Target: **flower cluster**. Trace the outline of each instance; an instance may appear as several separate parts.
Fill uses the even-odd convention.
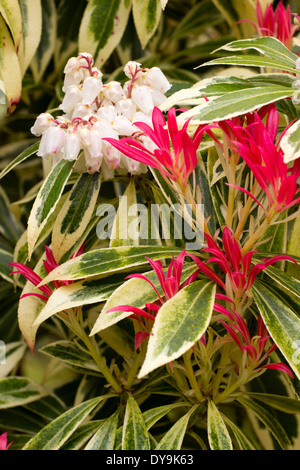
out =
[[[82,53],[77,57],[70,58],[65,67],[64,71],[65,75],[63,87],[64,97],[59,107],[65,113],[55,118],[48,112],[40,114],[30,131],[36,136],[42,136],[37,155],[43,157],[52,156],[54,164],[61,159],[75,161],[83,149],[87,171],[91,173],[98,171],[101,167],[105,177],[112,177],[115,169],[119,169],[134,174],[146,171],[146,166],[137,162],[126,156],[108,142],[101,139],[108,137],[118,140],[120,136],[132,136],[139,130],[133,123],[137,121],[144,122],[151,126],[151,117],[153,108],[163,103],[166,98],[165,93],[170,89],[171,85],[163,73],[158,67],[149,68],[142,68],[139,63],[131,61],[124,66],[124,73],[128,79],[122,86],[120,82],[114,80],[106,83],[102,81],[103,74],[94,64],[93,57],[87,53]],[[139,141],[152,148],[153,144],[146,136],[138,136]]]

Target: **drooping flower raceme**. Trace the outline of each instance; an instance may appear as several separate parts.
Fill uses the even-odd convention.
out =
[[[137,62],[128,62],[124,68],[124,72],[128,79],[123,86],[118,82],[113,80],[104,84],[102,80],[102,73],[94,64],[93,57],[86,53],[82,53],[77,57],[72,57],[67,63],[64,70],[65,76],[63,88],[64,96],[63,100],[59,107],[64,114],[54,118],[50,113],[43,113],[38,116],[31,130],[34,135],[41,136],[41,141],[37,155],[43,157],[52,156],[54,163],[61,159],[76,161],[79,155],[83,150],[87,171],[91,173],[98,171],[101,167],[105,177],[111,177],[116,168],[133,174],[147,171],[145,165],[138,163],[124,155],[107,141],[102,140],[105,136],[118,140],[120,136],[133,136],[138,129],[133,123],[139,120],[151,125],[151,114],[154,106],[158,106],[166,99],[165,94],[171,86],[164,74],[157,66],[150,69],[144,68]],[[141,140],[146,146],[148,142],[151,149],[152,143],[150,139],[145,137]]]

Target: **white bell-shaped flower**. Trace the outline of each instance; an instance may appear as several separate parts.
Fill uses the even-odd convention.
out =
[[[74,129],[75,128],[70,128],[66,134],[63,147],[62,150],[64,159],[72,161],[77,159],[79,153],[81,149],[81,141],[79,136],[77,133]]]
[[[64,144],[65,137],[66,133],[64,129],[58,126],[51,126],[43,133],[40,144],[39,149],[37,153],[38,156],[45,157],[49,155],[57,154],[61,148]]]
[[[120,83],[116,81],[111,81],[103,87],[103,93],[104,97],[112,102],[112,103],[116,103],[124,97],[124,91]]]
[[[34,124],[31,128],[31,133],[35,135],[35,136],[39,136],[43,134],[48,128],[55,125],[53,117],[50,113],[41,113],[36,119]]]
[[[150,88],[144,85],[140,86],[134,86],[132,90],[131,96],[133,101],[140,110],[147,114],[151,114],[154,106],[151,90]]]
[[[120,115],[124,116],[128,119],[131,120],[136,112],[137,111],[137,107],[136,106],[131,98],[125,98],[117,102],[115,108],[118,115]]]
[[[172,85],[171,85],[166,77],[159,67],[151,67],[153,68],[147,70],[144,75],[145,83],[146,83],[150,86],[160,91],[161,93],[165,93],[170,89]]]
[[[76,104],[80,103],[82,100],[82,90],[81,86],[73,85],[71,85],[67,87],[62,103],[58,107],[64,111],[64,112],[68,114],[72,113],[74,108]]]
[[[95,77],[90,76],[85,79],[83,83],[82,90],[82,103],[91,105],[99,94],[103,87],[103,85],[101,79]]]
[[[117,131],[119,135],[124,136],[132,136],[132,134],[138,130],[132,123],[131,121],[124,116],[117,116],[113,124],[113,128]]]
[[[99,119],[104,119],[110,122],[113,122],[117,115],[117,112],[115,106],[111,105],[106,105],[108,106],[101,106],[98,110],[96,114]]]
[[[141,66],[141,64],[137,62],[133,61],[129,61],[125,66],[124,69],[123,69],[126,76],[131,79],[136,75],[138,71],[141,73],[143,72],[140,70]]]

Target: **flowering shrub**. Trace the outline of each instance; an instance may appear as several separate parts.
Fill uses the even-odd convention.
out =
[[[71,42],[62,64],[56,55],[43,56],[43,32],[29,71],[18,48],[20,41],[4,6],[0,6],[3,36],[9,26],[11,31],[10,49],[2,48],[0,56],[5,65],[10,55],[21,75],[9,87],[9,64],[1,70],[5,111],[6,150],[16,146],[8,129],[31,102],[30,88],[23,75],[31,76],[32,118],[25,131],[27,139],[2,168],[1,208],[0,293],[3,309],[0,321],[0,450],[217,450],[300,449],[298,432],[300,361],[299,213],[300,193],[298,24],[298,16],[282,3],[242,2],[248,9],[247,19],[236,1],[229,8],[211,0],[194,1],[179,19],[173,9],[178,2],[156,1],[154,18],[149,2],[112,2],[111,9],[102,0],[91,0],[86,7],[79,27],[78,50],[72,55]],[[66,22],[67,2],[49,2],[49,12],[39,3],[50,32],[54,27],[54,10]],[[127,45],[126,27],[132,33],[131,11],[140,54]],[[52,78],[50,102],[45,106],[42,76]],[[28,190],[12,201],[12,178]],[[166,28],[175,29],[170,38],[160,28],[164,19]],[[210,61],[203,51],[208,47],[218,56]],[[56,46],[61,53],[63,35],[60,27]],[[17,20],[21,15],[18,2],[11,9]],[[28,13],[33,23],[37,21],[38,11]],[[186,40],[184,53],[178,48]],[[197,63],[189,62],[195,53]],[[214,39],[203,42],[211,33]],[[37,64],[43,64],[41,76]]]

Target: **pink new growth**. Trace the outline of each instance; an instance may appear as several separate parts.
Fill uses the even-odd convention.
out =
[[[7,442],[7,432],[6,432],[0,435],[0,450],[8,450],[8,449],[13,442],[10,442],[8,445]]]
[[[196,152],[204,132],[212,126],[208,125],[200,126],[192,139],[187,133],[188,122],[185,123],[181,130],[178,128],[175,108],[171,108],[168,112],[167,123],[158,107],[154,107],[152,115],[153,128],[143,122],[134,122],[134,125],[140,129],[152,142],[155,147],[153,151],[142,145],[138,140],[138,134],[135,139],[131,138],[123,138],[119,140],[108,138],[102,139],[107,141],[127,156],[158,170],[167,179],[177,182],[180,188],[183,189],[187,186],[189,177],[195,168],[197,163],[197,156]]]

